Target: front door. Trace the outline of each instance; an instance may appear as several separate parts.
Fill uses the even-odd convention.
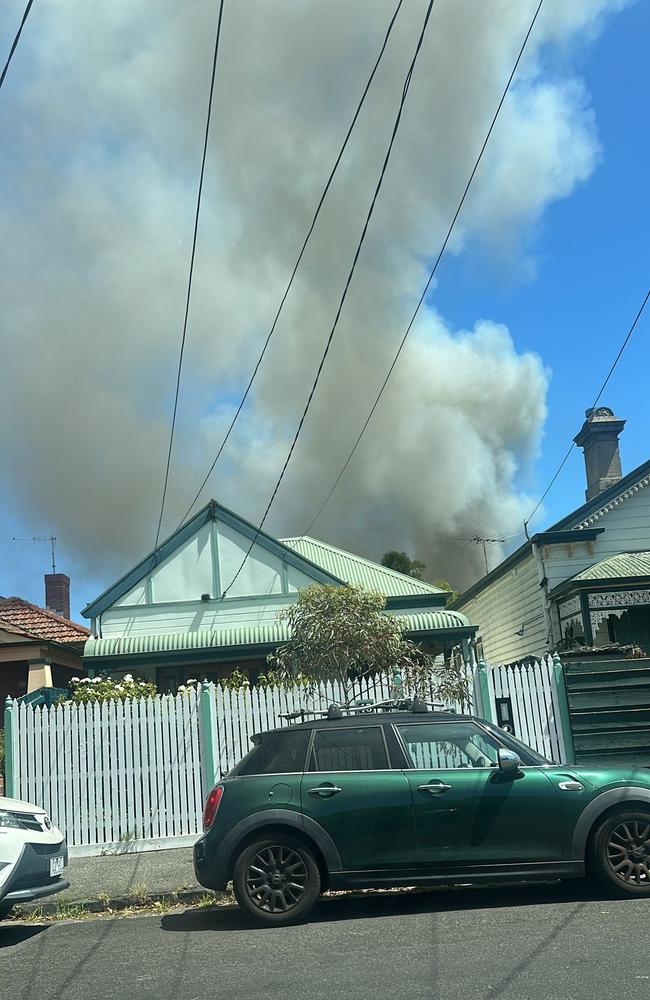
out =
[[[409,782],[403,771],[391,768],[382,726],[355,726],[347,724],[338,728],[327,725],[315,730],[306,770],[301,782],[301,800],[303,813],[324,828],[336,844],[345,871],[376,871],[401,868],[415,868],[416,860],[414,819]]]
[[[562,835],[557,794],[543,767],[523,767],[514,773],[502,774],[497,765],[498,741],[474,722],[460,720],[445,722],[415,722],[396,726],[413,769],[405,772],[409,781],[416,819],[418,867],[438,869],[491,865],[528,864],[562,860]]]

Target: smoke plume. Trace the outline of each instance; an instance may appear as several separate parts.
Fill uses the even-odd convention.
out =
[[[155,535],[181,326],[217,4],[203,0],[115,0],[98,6],[79,0],[53,0],[34,8],[0,100],[2,367],[2,435],[3,503],[30,523],[53,525],[75,571],[111,579],[152,548]],[[395,0],[226,0],[191,311],[164,532],[176,527],[209,465],[260,349],[321,191],[386,30]],[[435,287],[351,467],[311,534],[376,558],[387,548],[403,548],[427,563],[427,574],[464,586],[481,570],[482,554],[456,538],[516,531],[533,498],[521,492],[522,471],[539,450],[548,374],[540,357],[516,351],[517,332],[480,315],[471,330],[453,330],[438,312]],[[300,534],[325,496],[361,426],[423,286],[536,6],[533,0],[437,0],[415,73],[398,140],[354,281],[308,421],[266,527],[277,536]],[[279,472],[326,339],[383,156],[425,6],[424,0],[405,0],[383,61],[247,406],[204,496],[212,496],[257,522]],[[547,0],[449,250],[456,256],[475,243],[505,268],[526,269],[526,249],[546,208],[588,178],[598,162],[599,146],[588,94],[571,70],[572,50],[598,31],[622,0]],[[2,4],[0,38],[9,39],[17,14],[14,4]]]

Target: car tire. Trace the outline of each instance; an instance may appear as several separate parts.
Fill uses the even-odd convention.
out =
[[[592,836],[588,855],[589,869],[594,878],[616,896],[650,897],[650,810],[640,807],[621,810],[609,815],[599,825]]]
[[[276,926],[299,922],[305,918],[320,895],[321,887],[320,871],[314,855],[303,842],[288,835],[279,834],[258,839],[248,844],[242,851],[236,861],[233,873],[233,889],[238,904],[246,913],[258,922]]]

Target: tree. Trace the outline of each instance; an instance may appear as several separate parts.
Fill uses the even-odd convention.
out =
[[[446,580],[440,579],[435,581],[433,585],[439,589],[447,591],[449,595],[446,601],[446,607],[448,607],[455,602],[460,595],[460,592],[452,588],[452,587]]]
[[[279,617],[290,625],[291,639],[267,657],[280,680],[290,680],[300,676],[312,684],[334,682],[341,686],[346,704],[350,703],[353,680],[358,677],[381,674],[391,677],[396,671],[400,672],[407,690],[422,695],[432,689],[435,694],[444,687],[445,697],[449,697],[449,691],[452,679],[446,666],[436,667],[431,656],[403,635],[403,623],[399,618],[385,612],[386,598],[381,594],[350,586],[315,584],[299,591],[297,603],[281,611]],[[453,696],[465,701],[467,692],[466,682]]]
[[[405,551],[392,550],[385,553],[381,559],[381,564],[388,568],[395,570],[409,576],[420,579],[425,568],[425,564],[419,560],[411,560]]]

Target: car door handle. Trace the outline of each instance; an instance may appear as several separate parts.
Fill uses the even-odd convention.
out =
[[[564,781],[560,781],[558,786],[561,790],[566,791],[579,791],[583,790],[583,785],[579,782],[575,780],[568,780]]]
[[[449,790],[453,787],[449,784],[446,784],[441,781],[435,781],[417,786],[419,791],[426,792],[430,794],[440,794]]]
[[[342,791],[341,787],[333,785],[320,785],[308,789],[308,794],[315,797],[330,797]]]

